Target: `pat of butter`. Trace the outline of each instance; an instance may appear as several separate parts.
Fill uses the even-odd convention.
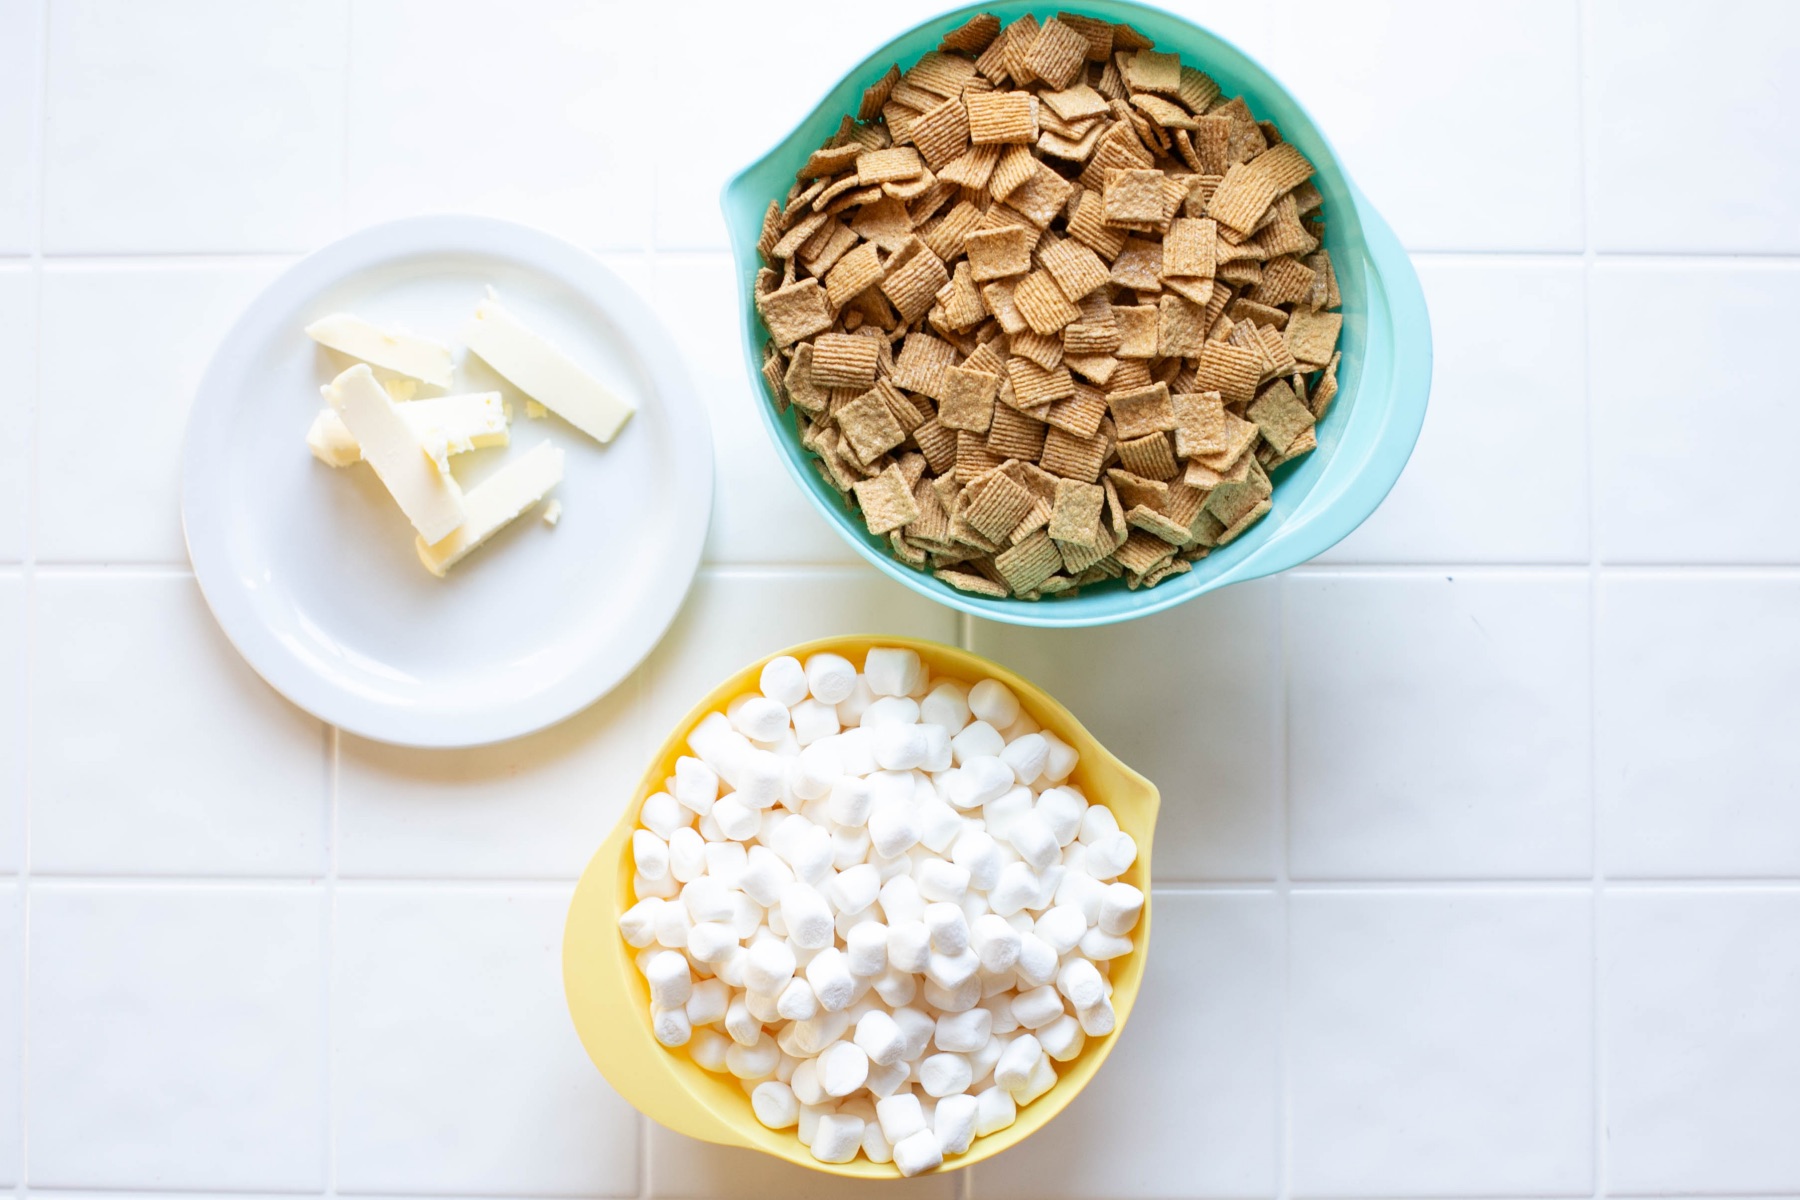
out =
[[[560,349],[524,325],[491,296],[479,305],[465,337],[470,349],[524,393],[601,443],[609,442],[635,410],[632,404],[613,393]]]
[[[449,347],[434,339],[412,334],[384,330],[352,314],[336,312],[306,326],[305,332],[318,343],[364,362],[409,376],[439,387],[448,388],[452,383],[453,360]]]
[[[444,539],[465,523],[465,501],[458,485],[425,455],[419,437],[366,365],[359,364],[340,374],[329,387],[329,400],[368,462],[423,539],[435,543]]]
[[[500,392],[449,395],[400,404],[397,409],[414,431],[426,453],[436,461],[441,471],[449,471],[448,457],[481,448],[503,446],[509,443],[509,431]],[[361,448],[335,409],[327,408],[318,413],[307,435],[307,443],[319,460],[336,467],[348,466],[362,460]]]
[[[464,498],[468,520],[442,540],[432,544],[422,535],[416,544],[421,563],[441,578],[455,564],[538,501],[563,479],[564,450],[546,442],[505,464],[500,470],[467,492]]]

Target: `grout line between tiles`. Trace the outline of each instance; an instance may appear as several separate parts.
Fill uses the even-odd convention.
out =
[[[322,1017],[325,1087],[324,1104],[325,1196],[334,1196],[337,1182],[338,1150],[336,1136],[337,1079],[335,1046],[334,1001],[338,958],[337,913],[337,882],[339,843],[339,802],[341,767],[341,730],[327,725],[324,732],[326,761],[327,807],[326,813],[327,871],[325,882],[325,961]]]
[[[1288,859],[1290,810],[1288,777],[1290,682],[1288,667],[1289,589],[1283,581],[1277,584],[1277,623],[1273,676],[1278,684],[1270,701],[1276,734],[1273,741],[1271,769],[1277,803],[1273,823],[1275,878],[1272,885],[1278,897],[1281,925],[1281,952],[1278,971],[1278,1028],[1275,1069],[1278,1086],[1275,1193],[1279,1198],[1293,1195],[1293,1088],[1292,905],[1293,890]],[[1159,890],[1152,880],[1153,895]]]

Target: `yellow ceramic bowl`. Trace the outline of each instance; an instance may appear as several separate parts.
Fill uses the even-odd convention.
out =
[[[732,674],[697,703],[670,732],[637,785],[618,823],[585,870],[570,905],[563,946],[565,993],[578,1032],[591,1058],[616,1090],[646,1115],[675,1131],[710,1142],[755,1149],[807,1168],[849,1177],[883,1180],[900,1176],[893,1164],[873,1164],[860,1157],[850,1164],[824,1164],[813,1158],[792,1129],[770,1130],[756,1121],[747,1095],[733,1077],[705,1072],[682,1050],[667,1050],[653,1039],[647,983],[634,966],[634,952],[619,935],[616,919],[634,901],[629,843],[643,798],[664,787],[694,725],[736,696],[756,689],[766,657]],[[906,647],[918,652],[932,674],[972,682],[988,676],[1008,685],[1034,719],[1078,750],[1081,758],[1072,780],[1091,801],[1106,804],[1139,846],[1139,857],[1122,879],[1144,890],[1147,899],[1130,954],[1113,962],[1111,972],[1117,1026],[1110,1036],[1089,1039],[1080,1057],[1058,1067],[1060,1078],[1052,1090],[1021,1110],[1013,1126],[975,1141],[970,1151],[947,1162],[940,1170],[956,1170],[984,1160],[1021,1142],[1049,1122],[1094,1076],[1126,1024],[1142,979],[1149,941],[1151,848],[1159,797],[1156,788],[1105,750],[1068,710],[1030,682],[978,655],[938,643],[895,637],[845,636],[811,642],[777,652],[803,659],[816,652],[834,652],[860,664],[871,647]]]

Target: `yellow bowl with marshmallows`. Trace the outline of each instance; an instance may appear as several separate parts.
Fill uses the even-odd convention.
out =
[[[1020,1110],[1013,1126],[975,1140],[969,1151],[946,1161],[938,1173],[976,1164],[1023,1141],[1053,1119],[1095,1074],[1125,1027],[1141,984],[1149,945],[1151,849],[1159,798],[1158,789],[1107,751],[1064,707],[1037,686],[981,656],[954,647],[916,639],[859,635],[827,638],[784,649],[743,667],[710,691],[671,729],[635,788],[620,820],[587,866],[573,896],[564,934],[563,963],[566,998],[583,1046],[611,1085],[645,1115],[674,1131],[709,1142],[754,1149],[810,1169],[853,1178],[888,1179],[901,1177],[895,1164],[874,1164],[861,1157],[843,1165],[815,1160],[793,1129],[771,1130],[755,1119],[749,1097],[734,1077],[706,1072],[683,1051],[664,1048],[652,1034],[649,987],[634,965],[635,952],[620,935],[617,919],[635,901],[630,843],[643,799],[664,787],[693,727],[740,695],[758,690],[761,670],[770,658],[830,652],[860,665],[873,646],[916,650],[931,675],[972,683],[990,677],[1013,689],[1025,713],[1080,752],[1079,764],[1070,779],[1094,803],[1105,804],[1138,845],[1138,858],[1121,879],[1145,892],[1145,905],[1128,954],[1112,961],[1110,972],[1117,1023],[1111,1034],[1088,1039],[1079,1057],[1059,1066],[1059,1079],[1048,1092]]]

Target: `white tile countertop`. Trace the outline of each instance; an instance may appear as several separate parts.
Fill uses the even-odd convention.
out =
[[[1169,0],[1264,60],[1297,91],[1416,258],[1435,324],[1437,381],[1419,450],[1385,507],[1321,561],[1125,627],[1058,635],[961,620],[856,561],[797,494],[765,442],[741,357],[717,191],[872,45],[938,8],[936,2],[633,5],[614,0],[0,0],[0,410],[0,895],[0,1184],[25,1191],[507,1197],[835,1197],[869,1190],[682,1138],[642,1121],[589,1066],[563,1009],[557,953],[566,898],[662,727],[727,670],[784,643],[841,631],[905,633],[964,643],[1043,683],[1164,790],[1154,951],[1141,1004],[1109,1065],[1050,1132],[975,1170],[881,1192],[950,1198],[1800,1196],[1800,474],[1787,331],[1800,298],[1800,10],[1786,0]],[[339,736],[276,698],[229,650],[187,572],[175,489],[185,409],[218,336],[248,298],[298,255],[369,221],[442,208],[519,217],[591,246],[654,303],[686,351],[714,421],[719,483],[707,564],[668,638],[620,690],[557,730],[495,749],[407,752]]]

